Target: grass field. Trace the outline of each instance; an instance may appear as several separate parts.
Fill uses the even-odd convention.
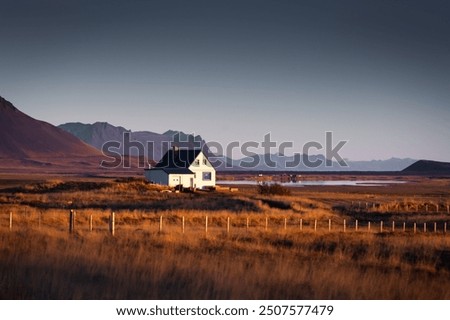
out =
[[[446,207],[450,200],[450,179],[408,178],[409,183],[387,187],[315,187],[292,189],[289,195],[260,195],[254,187],[240,188],[239,192],[168,193],[139,179],[58,178],[40,177],[33,181],[28,178],[0,180],[0,298],[5,299],[450,299],[450,234],[444,233],[444,225],[450,222]],[[71,209],[76,211],[74,233],[68,233],[68,214]],[[112,237],[108,228],[111,211],[116,213],[116,233]],[[13,226],[9,228],[9,212],[13,212]],[[382,221],[386,224],[382,233],[378,228]],[[396,230],[392,231],[391,222],[396,220]],[[372,222],[372,230],[368,232],[368,222]],[[415,234],[412,228],[415,222],[418,226]],[[93,230],[88,226],[91,215]],[[428,228],[426,233],[422,228],[425,222]],[[407,227],[406,231],[401,230],[404,222]],[[183,216],[185,223],[184,234],[182,227]],[[231,227],[227,233],[228,218]],[[355,230],[357,219],[360,229]],[[318,227],[313,231],[316,219]],[[328,230],[331,219],[332,231]]]

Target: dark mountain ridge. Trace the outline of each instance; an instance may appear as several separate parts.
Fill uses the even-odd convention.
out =
[[[162,134],[149,131],[132,131],[120,126],[115,126],[105,122],[96,122],[92,124],[74,123],[65,123],[58,127],[70,133],[92,146],[107,153],[113,152],[122,155],[140,156],[158,162],[169,148],[173,145],[183,148],[204,148],[205,142],[200,135],[196,136],[173,130],[169,130]]]
[[[100,152],[91,146],[81,141],[77,138],[58,128],[46,122],[37,120],[25,114],[15,107],[12,103],[1,97],[0,98],[0,158],[5,159],[24,159],[61,157],[100,156]]]
[[[446,162],[442,162],[429,160],[420,160],[402,170],[402,173],[413,174],[439,175],[450,175],[450,163]]]

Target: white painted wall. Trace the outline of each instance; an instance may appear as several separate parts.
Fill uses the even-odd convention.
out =
[[[214,187],[216,182],[216,173],[214,168],[204,154],[201,152],[194,161],[189,168],[195,175],[194,182],[194,187],[200,189],[207,187]],[[204,180],[202,174],[206,172],[211,173],[211,180]]]
[[[193,180],[194,178],[194,174],[169,174],[168,177],[169,179],[168,184],[170,187],[174,187],[181,184],[185,188],[189,188],[193,186],[193,181],[191,184],[191,179]]]

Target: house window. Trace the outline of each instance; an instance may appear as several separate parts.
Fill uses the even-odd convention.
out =
[[[198,166],[199,166],[200,161],[198,160],[199,159],[195,160],[195,165]]]
[[[205,159],[203,159],[203,164],[206,165],[207,165],[207,160]]]
[[[212,173],[210,172],[203,172],[203,176],[202,174],[203,181],[211,181],[212,179]]]

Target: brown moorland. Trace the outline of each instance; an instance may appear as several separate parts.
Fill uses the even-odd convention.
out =
[[[62,177],[18,177],[6,176],[0,182],[0,298],[5,299],[450,299],[450,235],[444,232],[450,220],[447,206],[450,202],[450,179],[407,177],[408,183],[381,187],[319,187],[289,188],[288,194],[259,194],[257,187],[239,187],[239,192],[229,192],[226,188],[215,192],[175,193],[138,179]],[[69,233],[69,210],[76,211],[74,232]],[[115,211],[115,236],[109,233],[109,217]]]

